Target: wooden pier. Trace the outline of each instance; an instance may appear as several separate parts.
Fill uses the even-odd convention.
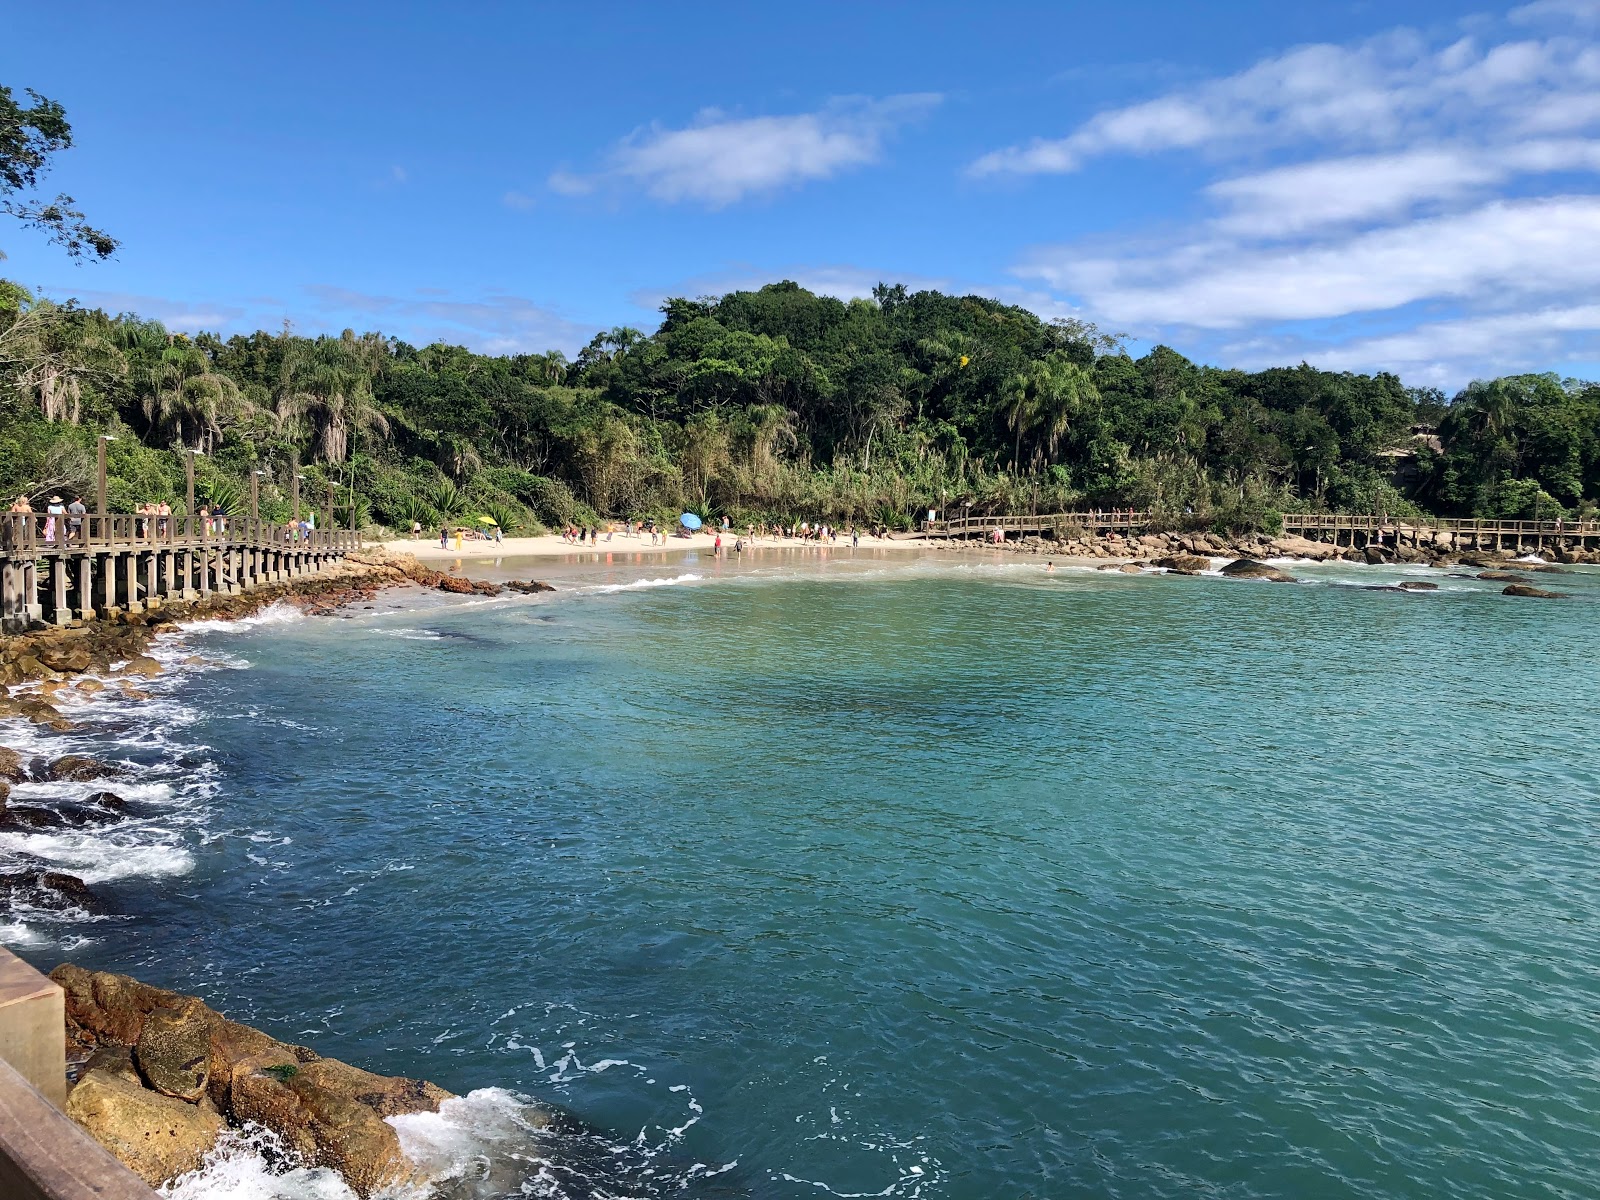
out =
[[[1600,549],[1600,522],[1558,520],[1487,520],[1440,518],[1405,518],[1355,514],[1288,514],[1283,515],[1283,533],[1360,549],[1370,544],[1405,545],[1460,551],[1530,553]]]
[[[1149,529],[1151,522],[1151,514],[1129,510],[1093,510],[1084,512],[1061,512],[1045,514],[962,516],[926,522],[920,531],[922,536],[960,538],[979,536],[992,539],[997,532],[1003,536],[1026,534],[1061,533],[1075,527],[1087,533],[1124,533]]]
[[[1444,550],[1524,553],[1600,551],[1600,522],[1562,520],[1485,520],[1438,518],[1403,518],[1373,514],[1318,514],[1284,513],[1283,534],[1360,549],[1368,545],[1431,547]],[[1002,539],[1027,534],[1050,534],[1057,537],[1076,531],[1092,534],[1149,532],[1157,525],[1149,512],[1113,509],[1039,514],[964,516],[926,522],[920,532],[925,537]]]
[[[36,514],[0,514],[0,633],[19,633],[36,623],[56,625],[160,607],[164,601],[205,599],[214,594],[240,594],[260,586],[324,573],[360,544],[360,534],[347,530],[304,530],[255,518],[96,514],[48,517]]]

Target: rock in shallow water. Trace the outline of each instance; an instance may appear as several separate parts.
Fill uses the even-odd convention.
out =
[[[66,1112],[146,1183],[156,1187],[199,1166],[226,1124],[214,1110],[155,1093],[120,1075],[97,1069],[87,1071],[69,1094]]]
[[[305,1047],[282,1043],[261,1032],[222,1017],[199,1000],[111,973],[94,973],[66,963],[50,974],[65,989],[68,1041],[81,1048],[133,1045],[132,1060],[149,1089],[132,1089],[160,1103],[141,1107],[120,1104],[125,1095],[105,1089],[130,1085],[107,1070],[90,1070],[83,1080],[95,1079],[87,1098],[100,1125],[80,1121],[119,1157],[138,1152],[139,1145],[123,1136],[130,1123],[117,1114],[128,1112],[156,1122],[171,1119],[172,1106],[217,1113],[235,1125],[254,1120],[280,1138],[306,1165],[327,1167],[339,1172],[358,1195],[368,1197],[410,1180],[414,1169],[401,1152],[396,1131],[384,1118],[414,1112],[435,1112],[450,1093],[424,1081],[380,1076],[319,1055]],[[171,1161],[145,1165],[147,1169],[170,1168]]]
[[[1296,578],[1273,566],[1250,559],[1238,559],[1224,566],[1221,571],[1223,575],[1235,578],[1244,578],[1259,579],[1271,582],[1297,582]]]

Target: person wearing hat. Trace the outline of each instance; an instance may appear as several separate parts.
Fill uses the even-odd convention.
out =
[[[66,510],[62,497],[54,494],[49,497],[46,511],[47,515],[44,528],[44,542],[51,544],[55,544],[58,519],[66,514]]]

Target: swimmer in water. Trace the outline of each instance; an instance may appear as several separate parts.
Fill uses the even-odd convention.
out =
[[[1047,573],[1054,573],[1054,566],[1053,561],[1048,561],[1045,569]]]

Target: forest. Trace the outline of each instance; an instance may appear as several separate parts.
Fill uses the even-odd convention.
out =
[[[626,518],[729,514],[736,522],[806,519],[908,526],[917,511],[968,504],[975,513],[1127,506],[1231,529],[1271,527],[1276,512],[1316,510],[1533,518],[1592,514],[1600,497],[1600,385],[1535,374],[1475,382],[1454,397],[1404,386],[1396,376],[1331,373],[1303,365],[1250,372],[1197,365],[1164,345],[1136,358],[1091,325],[1040,318],[990,299],[880,286],[871,299],[840,301],[784,282],[714,298],[668,300],[653,334],[626,327],[600,333],[570,361],[559,352],[492,356],[445,344],[417,347],[375,332],[303,337],[288,329],[227,337],[169,331],[154,321],[52,301],[0,279],[0,488],[7,496],[94,491],[96,436],[109,433],[110,507],[185,500],[184,451],[194,451],[199,499],[237,512],[257,471],[264,514],[286,515],[292,477],[313,500],[335,487],[335,522],[400,528],[488,514],[509,531]]]
[[[625,326],[599,332],[570,360],[559,351],[491,356],[448,344],[416,346],[378,332],[307,336],[290,329],[233,336],[175,331],[132,313],[107,313],[0,279],[0,492],[34,499],[72,490],[93,501],[98,438],[108,434],[109,507],[123,512],[142,502],[186,503],[186,465],[194,465],[198,501],[237,512],[254,479],[264,515],[287,517],[293,481],[314,510],[331,493],[335,509],[317,520],[398,529],[487,515],[511,533],[608,519],[730,515],[736,522],[817,520],[907,527],[919,511],[967,506],[975,513],[1129,507],[1222,529],[1270,528],[1282,511],[1313,510],[1515,518],[1592,515],[1600,498],[1600,385],[1540,373],[1475,382],[1454,396],[1407,386],[1393,374],[1329,373],[1304,364],[1253,372],[1196,364],[1165,345],[1134,358],[1118,336],[988,299],[879,285],[869,300],[816,295],[788,281],[716,297],[668,299],[653,333]],[[60,105],[0,86],[0,208],[81,261],[111,257],[119,242],[86,220],[71,196],[32,199],[52,156],[72,145]]]

